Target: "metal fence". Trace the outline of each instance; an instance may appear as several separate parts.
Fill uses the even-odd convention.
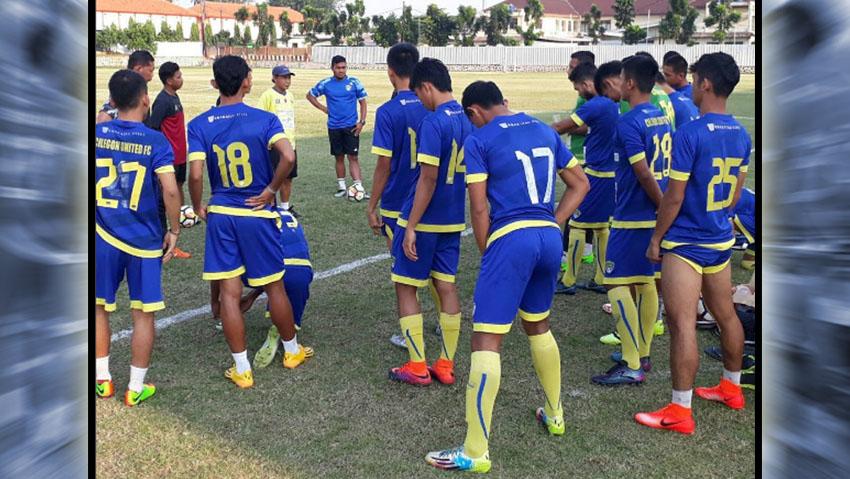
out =
[[[755,45],[715,45],[709,44],[692,46],[655,44],[643,45],[608,45],[549,47],[419,47],[420,57],[440,58],[447,66],[464,66],[475,65],[500,67],[504,71],[530,67],[555,67],[568,65],[570,53],[579,50],[589,50],[596,54],[596,64],[621,59],[638,51],[647,51],[660,60],[667,51],[674,50],[680,53],[690,62],[694,62],[703,54],[722,51],[731,55],[742,68],[754,68],[756,64]],[[385,63],[388,48],[378,47],[339,47],[314,47],[312,51],[312,62],[329,64],[333,55],[343,55],[350,64],[365,65]]]

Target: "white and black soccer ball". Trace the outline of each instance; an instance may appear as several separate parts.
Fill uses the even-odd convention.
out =
[[[365,191],[361,189],[358,189],[355,185],[351,185],[347,190],[347,197],[349,201],[355,201],[359,202],[363,200],[365,196]]]
[[[192,206],[186,205],[182,205],[180,209],[179,224],[184,228],[189,228],[196,225],[200,220],[193,210]]]

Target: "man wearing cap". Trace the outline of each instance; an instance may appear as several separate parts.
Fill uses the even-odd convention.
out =
[[[297,154],[295,134],[295,120],[294,97],[288,90],[291,83],[291,79],[294,75],[286,65],[278,65],[272,69],[272,79],[273,87],[265,91],[260,98],[259,108],[276,115],[282,123],[285,137],[289,140],[295,152],[295,163],[289,175],[284,181],[280,191],[281,208],[291,213],[295,218],[300,217],[290,205],[290,198],[293,178],[297,177]],[[270,153],[273,171],[277,166],[280,157],[273,148]]]

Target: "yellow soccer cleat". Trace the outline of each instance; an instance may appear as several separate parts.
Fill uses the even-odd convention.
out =
[[[654,324],[654,334],[655,336],[659,336],[664,335],[665,329],[664,323],[663,320],[657,320]]]
[[[541,407],[536,410],[536,418],[540,424],[546,428],[550,435],[559,436],[565,434],[565,423],[562,415],[557,417],[547,416],[545,413],[544,408]]]
[[[314,355],[314,352],[312,348],[299,345],[299,352],[294,354],[286,352],[284,352],[283,359],[283,366],[288,369],[293,369],[299,366]]]
[[[245,389],[252,387],[254,383],[252,371],[248,370],[241,374],[237,373],[235,365],[225,371],[224,376],[229,379],[235,384],[239,387]]]
[[[114,396],[114,386],[111,380],[97,380],[96,383],[96,396],[101,399],[105,399],[110,398]]]

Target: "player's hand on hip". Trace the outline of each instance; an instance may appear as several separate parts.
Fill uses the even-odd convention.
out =
[[[380,216],[375,210],[368,210],[367,213],[368,221],[369,225],[373,232],[377,236],[381,236],[381,229],[384,225]]]
[[[173,250],[175,249],[179,235],[174,233],[169,230],[164,236],[162,248],[164,252],[162,259],[162,263],[166,263],[172,259],[174,255]]]
[[[646,257],[652,262],[657,263],[661,263],[660,247],[660,243],[654,239],[650,242],[646,252]]]
[[[403,242],[403,248],[405,256],[412,261],[418,261],[418,256],[416,252],[416,232],[412,228],[408,228],[405,230],[405,234]]]
[[[272,204],[275,198],[275,194],[267,188],[260,194],[252,197],[245,200],[245,204],[249,206],[253,207],[253,210],[258,210],[262,209],[267,205]]]
[[[195,211],[195,215],[201,220],[205,222],[207,221],[207,206],[203,204],[200,208],[193,210]]]

